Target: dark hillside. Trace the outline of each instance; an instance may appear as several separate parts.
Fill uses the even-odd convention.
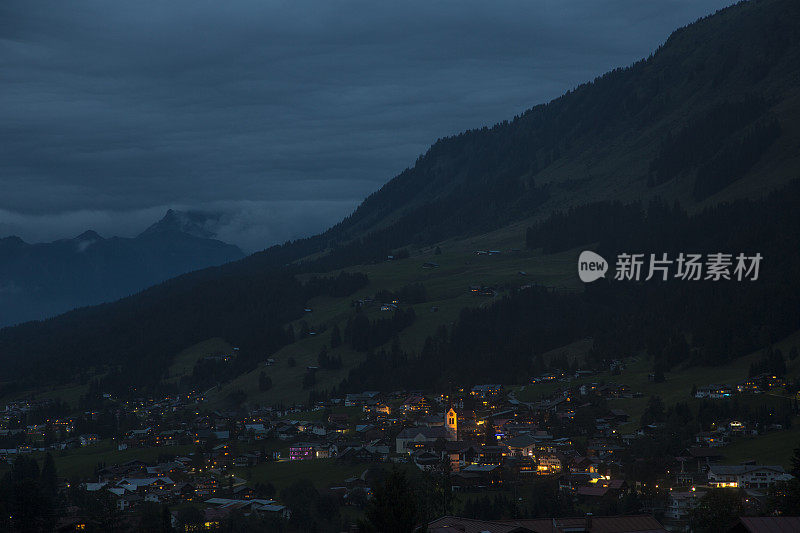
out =
[[[654,372],[659,375],[680,365],[722,365],[774,343],[800,329],[800,281],[794,273],[800,271],[800,251],[789,243],[800,241],[800,182],[796,182],[762,200],[742,200],[710,207],[690,216],[679,206],[654,202],[647,206],[604,201],[556,215],[528,229],[528,244],[558,249],[598,243],[597,251],[613,264],[608,279],[595,281],[581,294],[562,293],[538,286],[518,291],[486,307],[463,309],[457,321],[428,338],[419,354],[380,349],[351,371],[343,386],[346,393],[371,388],[383,390],[446,388],[448,384],[485,382],[526,383],[530,376],[547,371],[542,354],[588,336],[594,342],[587,364],[607,369],[609,361],[646,353],[654,358]],[[613,259],[621,252],[666,254],[673,259],[680,253],[759,253],[764,257],[757,281],[718,280],[615,281]]]

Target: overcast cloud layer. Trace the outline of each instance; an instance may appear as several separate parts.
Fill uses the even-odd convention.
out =
[[[201,1],[2,1],[0,11],[0,236],[16,234],[31,242],[72,236],[91,228],[105,235],[134,235],[159,218],[168,207],[216,210],[229,214],[219,236],[249,251],[322,230],[350,212],[361,200],[415,160],[437,138],[504,120],[619,65],[623,66],[649,54],[675,29],[730,3],[726,0],[436,1]]]

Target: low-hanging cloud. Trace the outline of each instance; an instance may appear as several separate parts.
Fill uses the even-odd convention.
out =
[[[116,211],[99,210],[91,211],[74,211],[51,214],[21,214],[0,209],[0,235],[18,235],[28,242],[48,241],[57,238],[74,237],[89,229],[97,231],[103,237],[117,236],[134,237],[163,216],[168,209],[197,212],[208,215],[208,222],[205,228],[210,236],[236,245],[248,253],[263,249],[266,243],[273,244],[308,236],[308,228],[327,228],[339,221],[344,213],[350,213],[361,200],[317,200],[252,201],[248,200],[204,203],[192,205],[165,205],[136,210]],[[115,228],[110,234],[102,228]],[[86,240],[78,245],[88,245]]]
[[[674,29],[727,4],[729,0],[642,2],[638,0],[501,2],[411,0],[397,3],[245,0],[218,2],[141,0],[137,2],[5,0],[0,11],[0,235],[15,233],[36,241],[72,236],[90,227],[103,234],[133,235],[160,217],[166,208],[221,209],[231,222],[218,235],[250,251],[323,229],[351,211],[357,202],[407,166],[437,138],[505,119],[614,67],[625,65],[651,52]]]

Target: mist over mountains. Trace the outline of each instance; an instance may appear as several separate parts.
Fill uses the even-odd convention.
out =
[[[244,255],[239,248],[216,239],[215,226],[220,220],[217,214],[169,210],[164,217],[133,238],[113,237],[105,238],[93,230],[88,230],[73,238],[32,244],[13,236],[0,239],[0,326],[45,318],[74,308],[118,299],[182,273],[239,259]]]

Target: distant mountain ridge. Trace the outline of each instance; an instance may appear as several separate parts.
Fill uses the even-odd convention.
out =
[[[183,273],[240,259],[244,255],[238,247],[213,239],[213,233],[209,228],[215,216],[169,210],[163,218],[134,238],[111,237],[106,239],[91,229],[75,237],[46,243],[30,244],[15,236],[0,239],[0,326],[51,316],[78,307],[118,299],[175,276]]]

